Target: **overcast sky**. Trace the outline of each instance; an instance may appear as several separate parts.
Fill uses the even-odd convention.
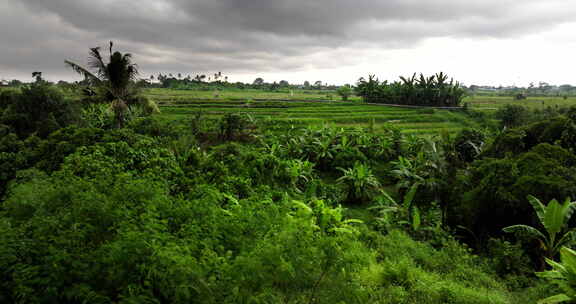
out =
[[[258,76],[270,81],[288,80],[292,83],[321,80],[332,84],[355,83],[359,77],[372,73],[383,79],[392,79],[415,72],[431,73],[443,71],[466,84],[525,85],[530,82],[545,81],[554,84],[576,83],[576,1],[568,0],[28,0],[0,0],[0,79],[18,78],[31,81],[31,71],[42,71],[47,79],[79,79],[63,64],[64,58],[85,64],[89,47],[106,46],[109,40],[113,40],[117,50],[132,53],[143,76],[159,73],[210,74],[220,71],[232,81],[251,81]]]

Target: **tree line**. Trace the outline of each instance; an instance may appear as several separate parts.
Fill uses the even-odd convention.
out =
[[[400,80],[389,83],[385,81],[380,82],[374,75],[369,75],[368,79],[362,78],[359,79],[355,88],[356,94],[362,97],[365,102],[408,105],[451,107],[459,106],[463,99],[466,91],[462,88],[458,82],[452,79],[448,80],[448,76],[442,72],[427,77],[421,74],[417,77],[415,72],[411,77],[400,77]]]

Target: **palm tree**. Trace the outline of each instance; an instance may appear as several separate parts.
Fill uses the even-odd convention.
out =
[[[92,84],[104,89],[107,98],[112,104],[112,108],[115,114],[117,127],[123,127],[124,115],[128,107],[126,101],[132,94],[131,90],[131,84],[137,80],[138,72],[137,65],[132,62],[132,55],[128,53],[123,54],[117,51],[112,52],[113,42],[110,40],[109,53],[109,59],[106,63],[100,52],[100,47],[91,48],[89,54],[88,68],[67,60],[64,62],[76,72],[82,75]],[[94,70],[94,73],[89,70],[90,69]]]
[[[545,257],[552,259],[556,256],[561,247],[568,245],[574,241],[575,233],[574,229],[567,229],[567,225],[576,207],[576,202],[571,202],[568,197],[561,205],[557,200],[553,199],[546,206],[533,196],[529,195],[528,200],[536,213],[539,220],[545,231],[537,230],[539,229],[526,225],[514,225],[502,229],[506,232],[520,234],[531,238],[535,238],[539,240],[545,252]]]
[[[35,78],[36,82],[39,83],[42,81],[42,72],[36,71],[32,73],[32,77]]]

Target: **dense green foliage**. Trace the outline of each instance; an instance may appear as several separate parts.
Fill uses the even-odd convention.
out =
[[[166,121],[159,117],[135,118],[118,129],[104,106],[84,105],[62,98],[52,86],[41,84],[17,91],[2,91],[2,118],[10,113],[37,118],[36,108],[25,107],[29,99],[47,103],[44,113],[53,113],[54,120],[31,120],[34,124],[18,124],[2,119],[0,151],[0,303],[474,303],[531,303],[563,291],[534,275],[542,267],[540,244],[502,231],[507,226],[537,227],[546,210],[561,210],[553,199],[576,197],[576,157],[573,153],[574,112],[557,112],[555,118],[537,121],[540,116],[530,112],[532,123],[494,133],[489,130],[465,129],[457,133],[425,138],[406,134],[397,126],[375,122],[371,128],[273,128],[275,122],[234,111],[209,120],[200,112],[180,121]],[[549,212],[563,217],[562,229],[570,230],[574,224],[563,212]],[[535,212],[524,198],[530,194],[542,201]],[[545,229],[555,228],[543,221]]]
[[[417,78],[415,73],[412,77],[400,77],[400,81],[396,81],[390,84],[387,81],[381,82],[373,75],[369,75],[368,80],[360,78],[355,89],[357,94],[363,98],[366,102],[394,104],[445,107],[454,107],[459,106],[464,96],[465,92],[458,83],[453,80],[448,81],[448,76],[441,72],[426,78],[422,73]]]
[[[576,298],[576,252],[564,246],[561,250],[561,263],[558,263],[551,259],[547,259],[547,263],[553,268],[552,270],[538,273],[539,276],[545,278],[553,280],[562,289],[563,293],[546,298],[538,303],[550,303],[573,302]]]
[[[26,137],[32,134],[36,134],[42,137],[45,137],[52,132],[77,120],[77,117],[74,105],[65,99],[61,91],[54,87],[42,81],[40,81],[19,90],[6,90],[0,92],[0,128],[0,132],[13,132],[22,137]]]

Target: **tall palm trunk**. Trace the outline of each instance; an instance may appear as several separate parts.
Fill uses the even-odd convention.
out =
[[[127,106],[125,102],[121,99],[115,99],[112,103],[112,109],[114,113],[115,117],[116,127],[119,128],[123,128],[124,124],[125,113],[127,109]]]

